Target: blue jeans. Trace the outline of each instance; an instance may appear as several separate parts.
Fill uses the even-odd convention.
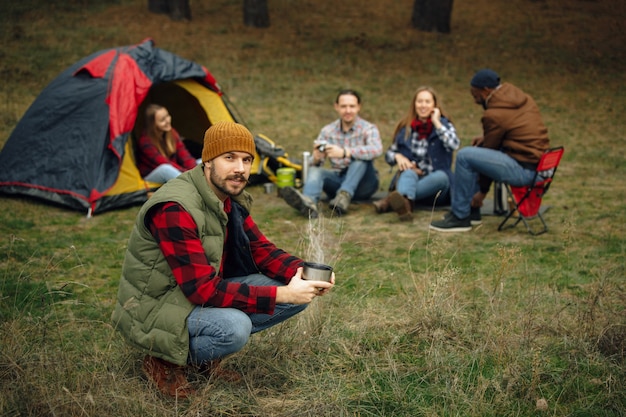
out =
[[[143,178],[147,181],[155,183],[159,183],[163,184],[181,174],[181,171],[177,169],[171,164],[161,164]]]
[[[304,310],[308,304],[299,305],[289,304],[277,304],[273,314],[246,313],[236,308],[225,308],[196,306],[187,318],[187,324],[190,337],[190,345],[188,362],[195,364],[200,364],[207,361],[218,359],[237,352],[245,346],[251,334],[264,330],[281,322]],[[255,274],[247,276],[226,279],[231,282],[243,283],[254,286],[282,286],[283,284],[261,274]]]
[[[433,197],[441,190],[438,201],[444,200],[449,192],[450,184],[447,174],[443,171],[439,170],[435,171],[424,177],[419,177],[415,171],[411,170],[406,170],[401,172],[396,185],[396,191],[411,200],[418,201]]]
[[[324,191],[331,199],[340,191],[347,191],[354,200],[364,200],[368,199],[377,191],[379,184],[378,174],[374,166],[372,161],[352,160],[348,168],[340,172],[319,167],[313,167],[309,168],[307,178],[303,188],[303,194],[309,197],[316,203]]]
[[[183,173],[172,165],[166,163],[158,166],[152,171],[147,175],[144,178],[146,181],[163,184]],[[201,158],[196,160],[198,164],[202,163]]]
[[[462,219],[469,216],[471,208],[471,201],[475,193],[479,191],[478,174],[484,175],[495,181],[507,183],[514,186],[521,186],[529,184],[535,176],[535,170],[522,167],[515,159],[498,150],[475,147],[465,147],[458,151],[456,158],[454,177],[455,183],[451,208],[455,216]]]

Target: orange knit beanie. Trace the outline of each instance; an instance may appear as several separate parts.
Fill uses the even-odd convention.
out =
[[[246,152],[254,156],[256,151],[253,135],[245,126],[237,123],[226,121],[221,121],[214,124],[205,132],[203,149],[202,154],[202,161],[207,162],[224,153],[236,151]]]

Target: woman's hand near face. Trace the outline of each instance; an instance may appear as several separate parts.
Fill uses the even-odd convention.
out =
[[[441,116],[441,112],[439,108],[435,107],[432,112],[431,116],[431,120],[433,124],[433,125],[436,129],[440,129],[442,126],[440,118]]]

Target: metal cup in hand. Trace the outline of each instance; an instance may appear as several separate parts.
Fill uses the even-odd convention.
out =
[[[302,278],[306,280],[319,281],[323,281],[330,282],[333,270],[331,266],[325,264],[310,262],[304,262],[303,269]]]

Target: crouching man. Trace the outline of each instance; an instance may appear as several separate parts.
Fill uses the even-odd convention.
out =
[[[255,152],[253,136],[243,125],[230,122],[218,122],[206,130],[202,155],[202,164],[166,183],[141,207],[129,240],[122,271],[116,306],[112,317],[114,325],[128,343],[146,353],[143,368],[149,380],[163,394],[184,398],[193,393],[185,373],[191,369],[232,380],[238,375],[218,366],[221,359],[242,349],[252,334],[275,325],[302,311],[316,297],[328,293],[334,284],[334,274],[330,282],[301,280],[303,261],[278,248],[261,233],[250,215],[252,198],[244,189],[248,180]]]

